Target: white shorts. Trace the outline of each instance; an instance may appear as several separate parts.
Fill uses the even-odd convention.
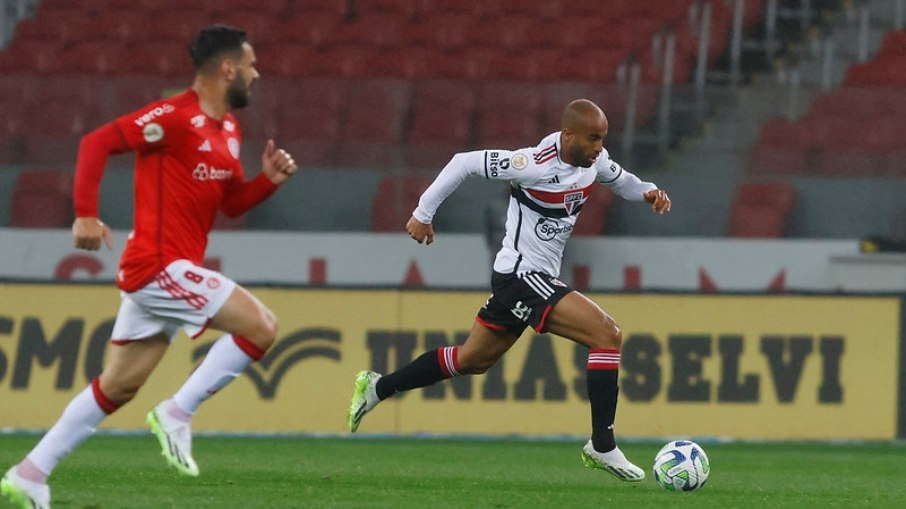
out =
[[[210,322],[226,301],[236,286],[235,282],[219,273],[196,265],[187,260],[178,260],[171,263],[143,288],[131,293],[121,292],[122,302],[112,331],[112,342],[120,342],[146,339],[163,331],[171,341],[181,328],[193,339],[202,334]]]

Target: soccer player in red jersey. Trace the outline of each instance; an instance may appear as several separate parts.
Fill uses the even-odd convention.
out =
[[[71,401],[58,420],[31,452],[2,478],[2,493],[23,508],[49,508],[50,494],[47,479],[59,461],[90,436],[105,417],[132,399],[157,365],[180,328],[194,338],[210,327],[227,333],[215,342],[207,356],[173,397],[157,405],[146,417],[167,461],[183,474],[196,477],[199,470],[192,456],[190,421],[199,405],[239,375],[251,361],[260,359],[276,339],[277,326],[274,314],[251,293],[223,275],[201,266],[209,234],[218,210],[234,218],[263,201],[298,170],[292,157],[269,140],[262,156],[260,175],[246,181],[239,157],[241,130],[230,110],[246,106],[257,75],[255,54],[243,31],[219,24],[202,29],[189,48],[196,74],[191,88],[178,95],[156,102],[101,127],[83,137],[77,161],[74,194],[76,217],[72,229],[76,248],[97,251],[102,241],[112,249],[111,231],[98,217],[98,190],[109,154],[136,152],[134,228],[127,241],[116,280],[123,296],[112,334],[112,344],[103,373]]]

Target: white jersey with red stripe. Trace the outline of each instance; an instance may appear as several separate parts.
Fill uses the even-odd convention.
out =
[[[487,179],[508,180],[511,185],[511,195],[507,212],[506,233],[502,246],[495,259],[494,271],[505,274],[538,271],[555,277],[559,275],[564,250],[582,207],[597,183],[605,185],[622,198],[634,201],[642,201],[644,192],[656,189],[654,184],[642,181],[610,158],[605,149],[588,169],[562,162],[560,131],[547,135],[536,147],[514,150],[481,150],[456,154],[422,195],[413,215],[421,223],[430,224],[441,203],[469,176],[481,176]]]

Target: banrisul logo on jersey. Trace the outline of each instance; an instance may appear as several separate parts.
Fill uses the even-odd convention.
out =
[[[553,240],[558,234],[570,233],[573,229],[572,225],[560,222],[554,219],[541,217],[536,225],[535,230],[536,235],[540,240],[547,241]]]
[[[209,167],[206,163],[201,162],[197,164],[192,173],[193,178],[200,181],[215,180],[226,180],[232,178],[233,172],[231,169],[221,169],[213,167]]]

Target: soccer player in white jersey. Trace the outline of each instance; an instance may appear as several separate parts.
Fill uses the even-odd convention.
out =
[[[246,181],[240,159],[241,129],[231,111],[246,106],[258,75],[254,51],[243,30],[216,24],[201,30],[189,50],[196,73],[191,88],[173,97],[157,101],[94,130],[82,139],[76,165],[74,243],[78,249],[98,250],[102,242],[112,249],[111,229],[98,219],[98,191],[109,154],[136,152],[134,226],[121,259],[117,279],[122,298],[103,372],[71,401],[58,420],[26,457],[0,478],[0,492],[22,509],[50,509],[50,491],[47,480],[60,461],[88,438],[108,415],[130,401],[155,369],[180,328],[195,338],[208,328],[224,331],[195,371],[171,399],[166,400],[150,411],[146,420],[159,440],[164,458],[182,474],[193,476],[200,474],[191,451],[191,419],[198,407],[239,375],[252,362],[261,358],[277,338],[276,316],[251,293],[222,274],[200,266],[217,210],[235,218],[269,197],[298,170],[293,158],[269,139],[261,159],[261,173]]]
[[[348,417],[350,431],[357,431],[363,416],[383,400],[396,393],[424,387],[454,376],[486,373],[516,341],[528,325],[538,332],[550,332],[588,347],[587,385],[592,417],[592,432],[580,455],[587,466],[602,469],[623,481],[638,482],[646,477],[643,470],[629,461],[616,445],[613,428],[617,403],[621,332],[614,319],[592,301],[557,279],[566,243],[582,207],[597,183],[604,184],[624,199],[649,203],[657,214],[669,212],[672,204],[666,192],[630,173],[611,159],[603,144],[609,128],[606,116],[595,103],[581,98],[567,105],[561,118],[561,131],[546,136],[536,148],[516,150],[483,150],[456,154],[422,196],[405,229],[416,242],[432,244],[434,236],[432,218],[443,201],[470,175],[510,181],[511,187],[505,238],[495,260],[492,281],[493,294],[479,312],[468,338],[462,345],[444,347],[426,353],[395,372],[383,376],[370,370],[358,373]]]

